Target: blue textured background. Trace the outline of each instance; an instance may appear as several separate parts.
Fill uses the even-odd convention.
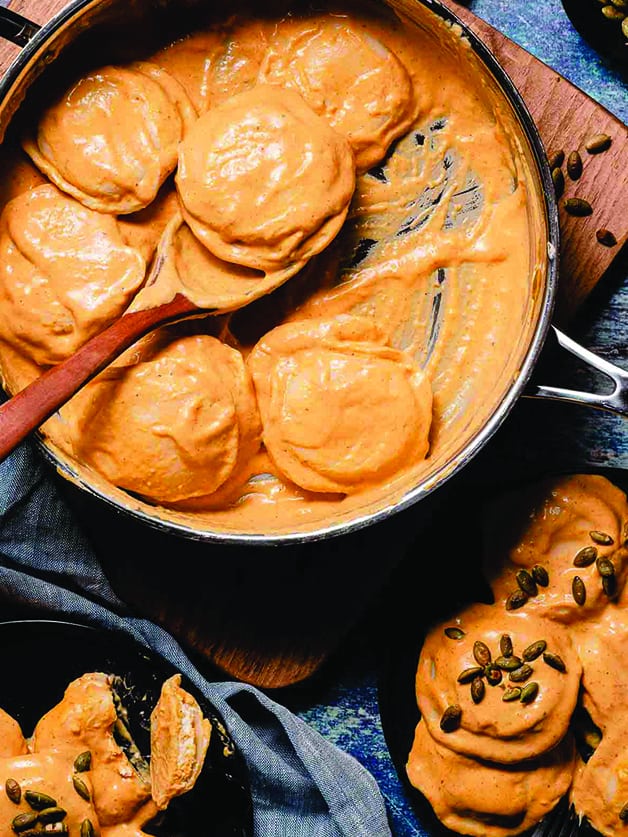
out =
[[[386,650],[373,650],[382,631],[378,623],[381,614],[376,603],[315,680],[279,697],[335,744],[357,757],[374,774],[385,796],[395,836],[406,837],[428,833],[414,815],[388,754],[380,718],[377,695],[379,668],[385,662]],[[628,468],[628,427],[624,418],[580,407],[523,399],[516,407],[484,459],[527,464],[551,462],[570,468],[606,466]],[[573,27],[559,0],[520,3],[509,0],[478,0],[464,5],[573,82],[624,122],[628,121],[628,91],[620,73],[592,50]],[[569,330],[573,339],[628,370],[628,260],[623,252]],[[606,386],[585,369],[574,368],[569,363],[567,373],[560,365],[554,370],[556,375],[568,375],[568,380],[542,380],[546,384],[573,384],[581,388]]]

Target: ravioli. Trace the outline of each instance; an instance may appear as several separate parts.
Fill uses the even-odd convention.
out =
[[[281,23],[273,37],[259,72],[258,83],[275,84],[297,91],[318,114],[326,119],[333,128],[347,137],[354,152],[358,169],[362,173],[382,161],[394,140],[406,133],[418,116],[412,81],[404,65],[383,43],[354,23],[331,16],[319,16],[302,21],[298,18]]]
[[[161,186],[177,165],[178,145],[197,117],[195,109],[180,83],[155,63],[138,62],[127,66],[107,66],[83,76],[44,112],[32,134],[24,138],[23,147],[36,165],[53,183],[89,208],[105,213],[122,214],[135,212],[148,206],[155,198]]]
[[[370,320],[344,315],[331,320],[309,320],[284,324],[272,330],[258,342],[248,359],[262,417],[264,445],[279,471],[299,487],[316,492],[357,493],[369,485],[383,482],[401,468],[424,457],[428,452],[432,409],[432,395],[429,381],[418,366],[403,352],[387,346],[381,333]]]
[[[420,721],[416,728],[413,744],[407,763],[407,773],[411,782],[429,801],[435,813],[444,826],[460,833],[477,837],[506,837],[526,831],[553,809],[570,787],[575,767],[575,749],[573,737],[570,732],[554,749],[536,759],[524,761],[513,765],[507,770],[488,761],[479,761],[460,754],[436,742],[429,733],[424,722]]]
[[[189,335],[160,343],[159,336],[132,350],[90,383],[66,407],[64,417],[69,426],[75,454],[103,474],[114,484],[156,503],[176,503],[223,490],[242,479],[244,466],[260,446],[261,428],[252,384],[240,353],[210,335]]]
[[[176,180],[185,219],[195,235],[208,250],[220,259],[254,269],[273,271],[292,265],[301,266],[330,243],[343,225],[355,186],[354,159],[348,143],[308,107],[296,93],[271,86],[259,86],[236,95],[200,118],[181,145]]]
[[[106,327],[122,314],[145,278],[146,263],[139,250],[126,244],[116,219],[87,208],[49,183],[21,194],[8,203],[0,217],[0,339],[40,366],[56,364],[73,354],[88,339]]]
[[[485,570],[497,601],[503,606],[511,606],[513,592],[523,601],[516,574],[524,572],[529,575],[535,565],[543,565],[551,583],[545,587],[537,586],[535,595],[526,598],[525,610],[537,612],[562,622],[573,623],[599,615],[621,591],[626,580],[628,552],[625,545],[624,528],[628,522],[628,504],[625,493],[600,475],[579,474],[545,480],[543,484],[532,486],[530,490],[507,493],[490,507],[486,527]],[[579,602],[574,597],[574,581],[580,579],[585,595]],[[612,575],[605,581],[599,569],[601,560],[607,562],[607,571]]]
[[[476,604],[469,607],[452,621],[436,625],[430,631],[422,648],[416,676],[416,696],[421,715],[431,735],[438,743],[466,756],[506,764],[539,757],[565,737],[577,702],[582,668],[574,646],[563,628],[533,614],[503,612],[491,605]],[[464,633],[460,639],[451,639],[444,630],[453,624]],[[453,706],[459,711],[458,722],[452,729],[446,722]],[[507,657],[502,650],[503,635],[510,637],[513,650]],[[478,677],[482,699],[474,699],[473,684]],[[490,662],[496,671],[496,682],[485,671]],[[533,690],[528,701],[523,693],[523,689]],[[551,662],[560,659],[560,668]],[[532,648],[536,645],[538,652],[533,656]],[[478,642],[484,646],[478,652]],[[508,699],[507,690],[514,699]]]

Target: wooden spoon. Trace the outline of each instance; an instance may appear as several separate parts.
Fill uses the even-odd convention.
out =
[[[36,429],[76,393],[82,386],[140,338],[155,328],[201,310],[181,294],[177,294],[171,301],[155,308],[124,314],[109,327],[89,340],[73,355],[57,365],[50,368],[25,388],[0,406],[0,462],[27,436]]]
[[[62,406],[84,385],[139,339],[158,327],[187,317],[208,314],[216,315],[242,307],[279,286],[302,267],[303,263],[293,264],[273,274],[262,274],[257,287],[238,296],[237,288],[242,279],[234,278],[234,292],[225,294],[224,280],[216,306],[212,305],[210,290],[204,298],[204,304],[200,306],[190,300],[181,291],[169,296],[169,302],[137,308],[140,298],[151,300],[160,298],[155,293],[166,266],[172,267],[171,259],[175,238],[184,221],[178,212],[169,223],[161,238],[150,274],[131,309],[107,328],[87,341],[77,352],[57,365],[51,367],[29,385],[0,406],[0,462],[4,459],[17,445]]]

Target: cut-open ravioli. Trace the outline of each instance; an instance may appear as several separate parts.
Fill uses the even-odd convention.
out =
[[[106,213],[123,214],[141,210],[153,201],[163,183],[176,167],[179,144],[196,118],[196,111],[185,91],[178,81],[157,65],[147,62],[138,62],[127,66],[107,66],[83,76],[43,113],[33,133],[24,139],[23,146],[36,165],[53,183],[88,207]]]
[[[151,766],[152,797],[160,810],[165,809],[173,798],[189,791],[195,784],[204,765],[211,734],[211,722],[205,718],[197,702],[181,685],[181,675],[174,675],[163,684],[159,700],[151,715]]]
[[[124,730],[124,722],[116,708],[113,678],[107,674],[96,672],[86,674],[69,684],[61,701],[39,720],[32,737],[31,748],[35,753],[43,754],[49,751],[67,752],[74,760],[86,752],[90,754],[90,782],[93,789],[93,801],[101,826],[110,826],[132,822],[151,801],[148,767],[137,758],[130,759],[120,743],[118,730]],[[126,731],[122,737],[129,737]]]

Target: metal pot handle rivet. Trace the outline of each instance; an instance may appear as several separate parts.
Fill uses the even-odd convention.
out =
[[[552,329],[558,346],[583,361],[586,365],[608,377],[614,384],[613,390],[609,393],[593,393],[556,387],[539,385],[532,382],[523,394],[527,397],[544,398],[559,401],[574,403],[607,411],[628,417],[628,372],[605,360],[576,342],[552,325]]]

